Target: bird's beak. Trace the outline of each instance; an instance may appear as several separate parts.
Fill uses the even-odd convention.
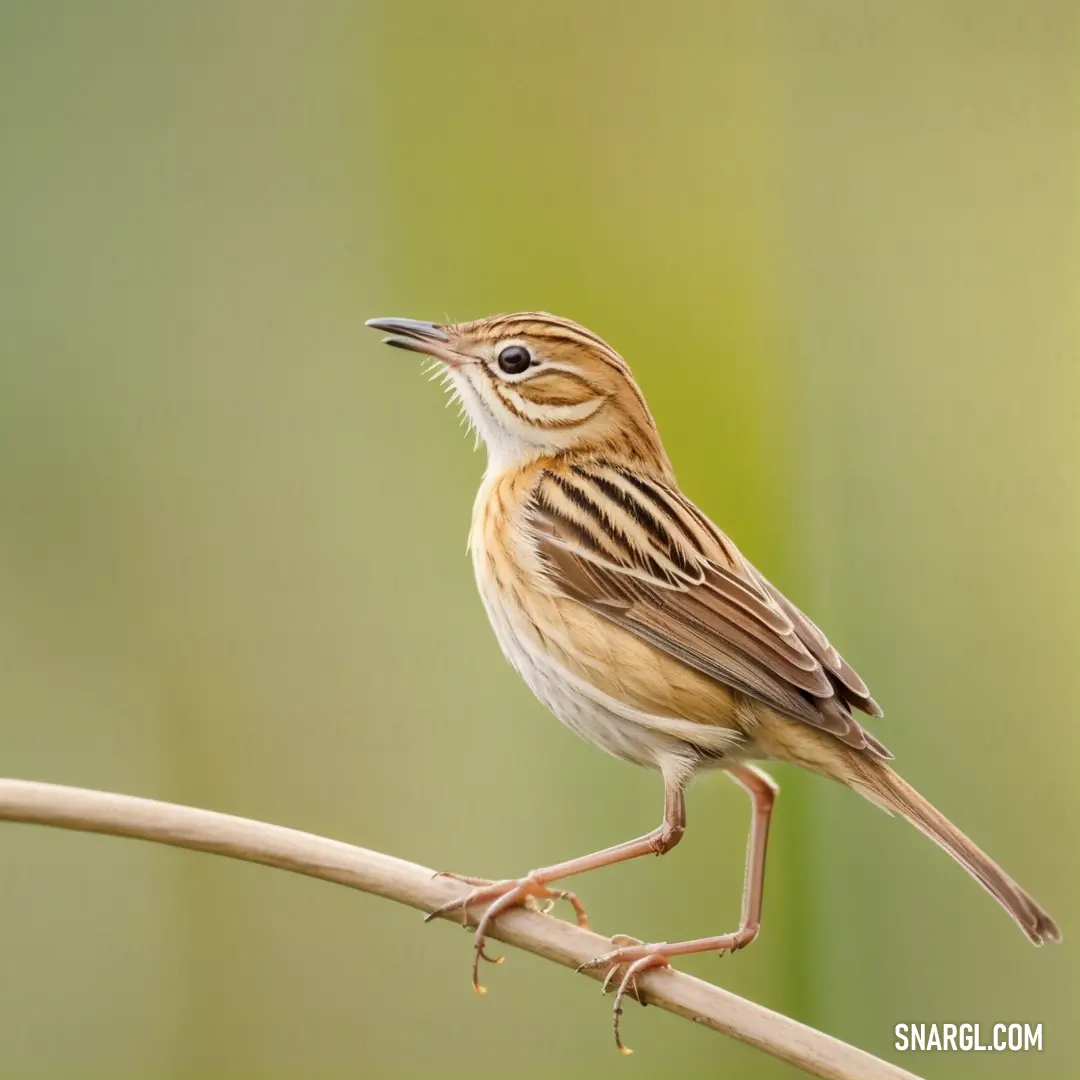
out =
[[[461,364],[465,358],[458,355],[450,346],[450,337],[444,328],[431,322],[402,318],[381,318],[367,320],[365,325],[376,330],[388,332],[390,336],[383,338],[384,343],[397,348],[433,356],[451,365]]]

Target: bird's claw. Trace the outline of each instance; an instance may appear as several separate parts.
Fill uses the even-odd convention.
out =
[[[494,884],[493,880],[484,878],[458,874],[453,872],[445,871],[437,871],[432,874],[431,880],[435,880],[441,878],[445,878],[457,881],[474,886],[488,886]]]
[[[622,961],[618,959],[624,949],[645,945],[641,940],[628,935],[617,934],[610,938],[611,943],[617,948],[583,963],[576,968],[577,973],[583,973],[592,969],[610,965],[618,966]]]
[[[499,915],[513,907],[527,907],[547,915],[558,899],[566,900],[574,909],[578,926],[588,927],[588,916],[577,895],[569,891],[549,889],[538,876],[531,874],[519,879],[494,881],[441,872],[434,877],[448,877],[474,886],[469,892],[442,905],[425,916],[425,923],[460,909],[463,927],[469,925],[469,909],[476,904],[488,903],[477,923],[474,935],[474,958],[472,976],[473,990],[480,995],[487,992],[478,979],[480,959],[500,965],[504,958],[500,956],[494,957],[487,954],[485,947],[490,926]]]
[[[610,940],[618,947],[579,966],[577,971],[582,972],[607,967],[601,990],[606,995],[622,971],[616,991],[612,1014],[614,1036],[617,1047],[622,1054],[632,1054],[632,1049],[625,1045],[621,1037],[621,1021],[624,1000],[628,995],[644,1006],[646,1003],[641,996],[638,985],[638,975],[653,967],[669,967],[669,959],[664,950],[665,943],[647,944],[625,935],[617,935]]]

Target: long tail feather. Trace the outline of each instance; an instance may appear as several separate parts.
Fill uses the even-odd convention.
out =
[[[1051,916],[994,861],[913,788],[885,764],[862,756],[852,763],[855,774],[853,786],[868,798],[901,815],[945,850],[989,892],[1015,920],[1030,940],[1038,946],[1047,940],[1061,941],[1060,930]]]

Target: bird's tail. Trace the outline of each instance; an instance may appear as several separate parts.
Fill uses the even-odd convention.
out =
[[[1061,941],[1059,927],[1049,914],[994,861],[913,788],[883,762],[861,754],[852,754],[849,760],[851,771],[847,779],[854,788],[870,800],[901,815],[945,850],[979,882],[1015,920],[1030,940],[1037,946],[1048,940]]]

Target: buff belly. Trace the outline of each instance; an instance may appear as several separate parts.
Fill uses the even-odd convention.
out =
[[[727,727],[703,724],[635,706],[604,691],[572,664],[562,661],[567,653],[549,637],[542,641],[535,624],[490,578],[478,572],[477,579],[483,603],[504,655],[540,701],[571,730],[613,756],[669,774],[688,774],[703,768],[720,768],[746,758],[753,749],[742,733]],[[617,651],[606,659],[608,672],[618,682],[620,662],[634,663],[634,656],[621,657]]]

